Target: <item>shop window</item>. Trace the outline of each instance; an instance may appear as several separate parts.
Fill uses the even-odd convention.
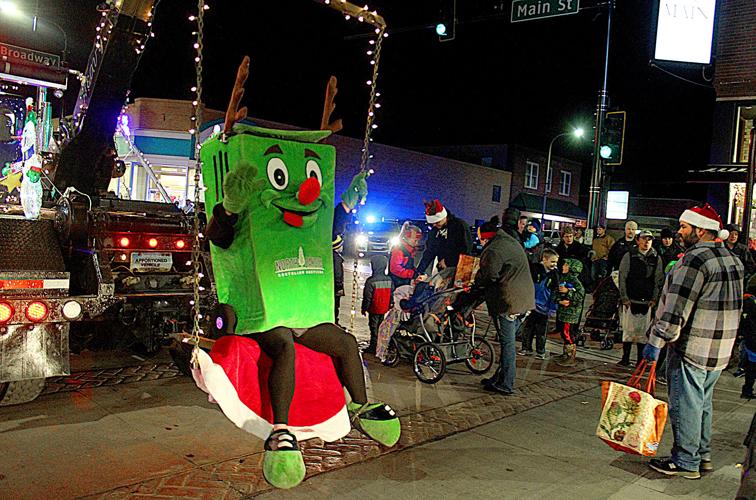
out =
[[[497,185],[493,185],[492,197],[492,201],[498,203],[502,202],[501,201],[501,186]]]
[[[735,139],[736,143],[734,149],[735,154],[734,163],[747,163],[749,154],[751,130],[754,128],[754,122],[756,119],[756,104],[740,105],[737,110],[737,121]]]
[[[524,187],[528,189],[538,189],[538,178],[539,164],[531,161],[526,161],[525,178],[525,182]]]
[[[560,171],[560,185],[559,194],[565,196],[570,196],[571,188],[571,180],[572,174],[568,171]]]
[[[493,158],[489,156],[490,157],[482,157],[481,160],[481,164],[482,166],[491,167],[493,162]]]

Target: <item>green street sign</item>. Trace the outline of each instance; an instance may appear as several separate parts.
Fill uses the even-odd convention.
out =
[[[513,0],[511,15],[511,23],[520,22],[552,17],[575,14],[579,12],[579,0]]]

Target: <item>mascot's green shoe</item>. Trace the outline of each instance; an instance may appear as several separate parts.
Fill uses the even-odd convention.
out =
[[[394,446],[398,441],[401,434],[401,424],[394,410],[387,404],[380,402],[361,405],[356,403],[350,402],[347,408],[350,414],[354,426],[358,428],[372,439],[385,446],[390,447]]]
[[[298,446],[296,438],[286,428],[272,432],[265,442],[265,451],[263,463],[263,475],[267,482],[274,487],[282,489],[292,488],[302,482],[306,472],[302,454]]]

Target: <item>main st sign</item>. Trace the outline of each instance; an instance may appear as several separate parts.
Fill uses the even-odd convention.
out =
[[[512,4],[511,18],[511,22],[519,22],[551,17],[566,15],[575,14],[579,11],[579,0],[514,0]]]

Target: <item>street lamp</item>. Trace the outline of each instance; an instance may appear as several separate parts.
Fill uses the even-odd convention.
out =
[[[584,130],[581,128],[577,128],[572,131],[559,134],[552,139],[549,145],[547,159],[546,172],[546,176],[544,180],[544,191],[542,201],[542,211],[540,221],[541,227],[541,231],[544,231],[544,223],[547,200],[547,189],[546,189],[550,174],[551,167],[552,151],[553,146],[556,140],[564,136],[571,135],[576,138],[581,138],[584,134]]]
[[[0,3],[0,13],[1,13],[10,17],[20,17],[22,13],[19,9],[13,2],[5,0],[1,0]]]

